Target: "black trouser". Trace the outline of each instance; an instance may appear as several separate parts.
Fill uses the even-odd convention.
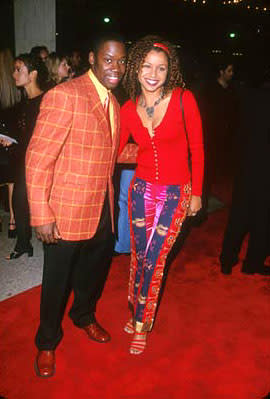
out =
[[[223,264],[230,266],[238,261],[238,257],[244,237],[248,233],[250,234],[246,256],[244,262],[244,267],[252,271],[257,271],[263,266],[267,253],[269,238],[269,210],[270,212],[269,200],[266,196],[262,195],[259,188],[260,195],[253,191],[245,190],[240,187],[235,189],[232,200],[232,204],[227,225],[225,232],[220,259]]]
[[[108,273],[112,257],[113,249],[113,236],[112,232],[108,196],[107,194],[105,201],[99,225],[96,233],[94,237],[88,240],[72,242],[63,240],[56,244],[44,245],[44,265],[41,298],[40,315],[40,325],[38,329],[35,342],[39,350],[54,350],[59,343],[63,335],[61,324],[69,296],[72,289],[74,293],[74,300],[71,308],[69,314],[75,325],[79,327],[83,327],[88,325],[95,320],[95,314],[97,301],[101,296]]]
[[[16,226],[17,236],[17,240],[15,248],[15,251],[20,252],[28,251],[31,247],[30,238],[31,240],[31,234],[32,230],[30,226],[29,206],[28,202],[25,179],[26,178],[22,177],[15,180],[13,195],[13,206]]]

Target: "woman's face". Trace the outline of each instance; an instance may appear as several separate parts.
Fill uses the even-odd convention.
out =
[[[163,86],[166,80],[168,72],[168,61],[167,57],[163,51],[159,51],[151,50],[147,55],[138,73],[138,79],[141,85],[141,88],[149,92],[154,92],[159,89]]]
[[[29,84],[31,83],[31,77],[29,72],[26,66],[23,61],[19,60],[16,60],[14,66],[13,78],[14,78],[16,86],[19,87],[25,87]]]
[[[66,59],[63,59],[60,63],[60,64],[58,68],[58,76],[62,79],[68,77],[69,75],[70,66],[68,64]]]

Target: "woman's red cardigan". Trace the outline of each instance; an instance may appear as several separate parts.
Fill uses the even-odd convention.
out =
[[[197,104],[193,95],[189,90],[185,90],[183,94],[183,102],[188,139],[188,143],[185,131],[180,104],[180,94],[182,89],[178,88],[173,90],[171,98],[166,112],[161,122],[154,130],[155,132],[154,137],[150,137],[148,129],[144,127],[136,110],[136,103],[130,100],[125,103],[121,109],[121,132],[119,154],[128,141],[130,134],[138,145],[136,176],[149,182],[164,185],[178,185],[188,183],[191,179],[192,185],[192,194],[200,196],[202,192],[204,161],[203,140],[201,119]],[[188,144],[190,148],[191,157],[192,173],[189,169],[188,154]]]

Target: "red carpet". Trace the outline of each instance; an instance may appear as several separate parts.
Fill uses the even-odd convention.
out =
[[[124,256],[115,258],[102,300],[99,305],[98,320],[112,333],[112,341],[107,344],[100,344],[87,340],[85,333],[75,328],[66,316],[64,322],[64,338],[57,351],[57,372],[54,378],[45,381],[34,376],[33,363],[36,350],[33,343],[34,335],[38,322],[39,298],[40,290],[37,288],[0,303],[1,321],[1,381],[0,394],[10,399],[104,399],[237,399],[260,398],[270,390],[270,329],[269,314],[270,279],[258,276],[252,277],[241,274],[239,264],[233,271],[233,276],[222,276],[219,271],[218,258],[226,217],[226,211],[214,213],[201,228],[194,228],[183,249],[172,265],[154,331],[150,335],[146,352],[137,358],[128,354],[129,337],[121,330],[128,316],[126,302],[129,258]]]

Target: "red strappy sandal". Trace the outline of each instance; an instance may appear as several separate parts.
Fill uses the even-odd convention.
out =
[[[142,353],[145,349],[146,345],[146,340],[147,332],[142,332],[140,333],[136,331],[133,339],[131,343],[130,350],[130,354],[138,355]]]

